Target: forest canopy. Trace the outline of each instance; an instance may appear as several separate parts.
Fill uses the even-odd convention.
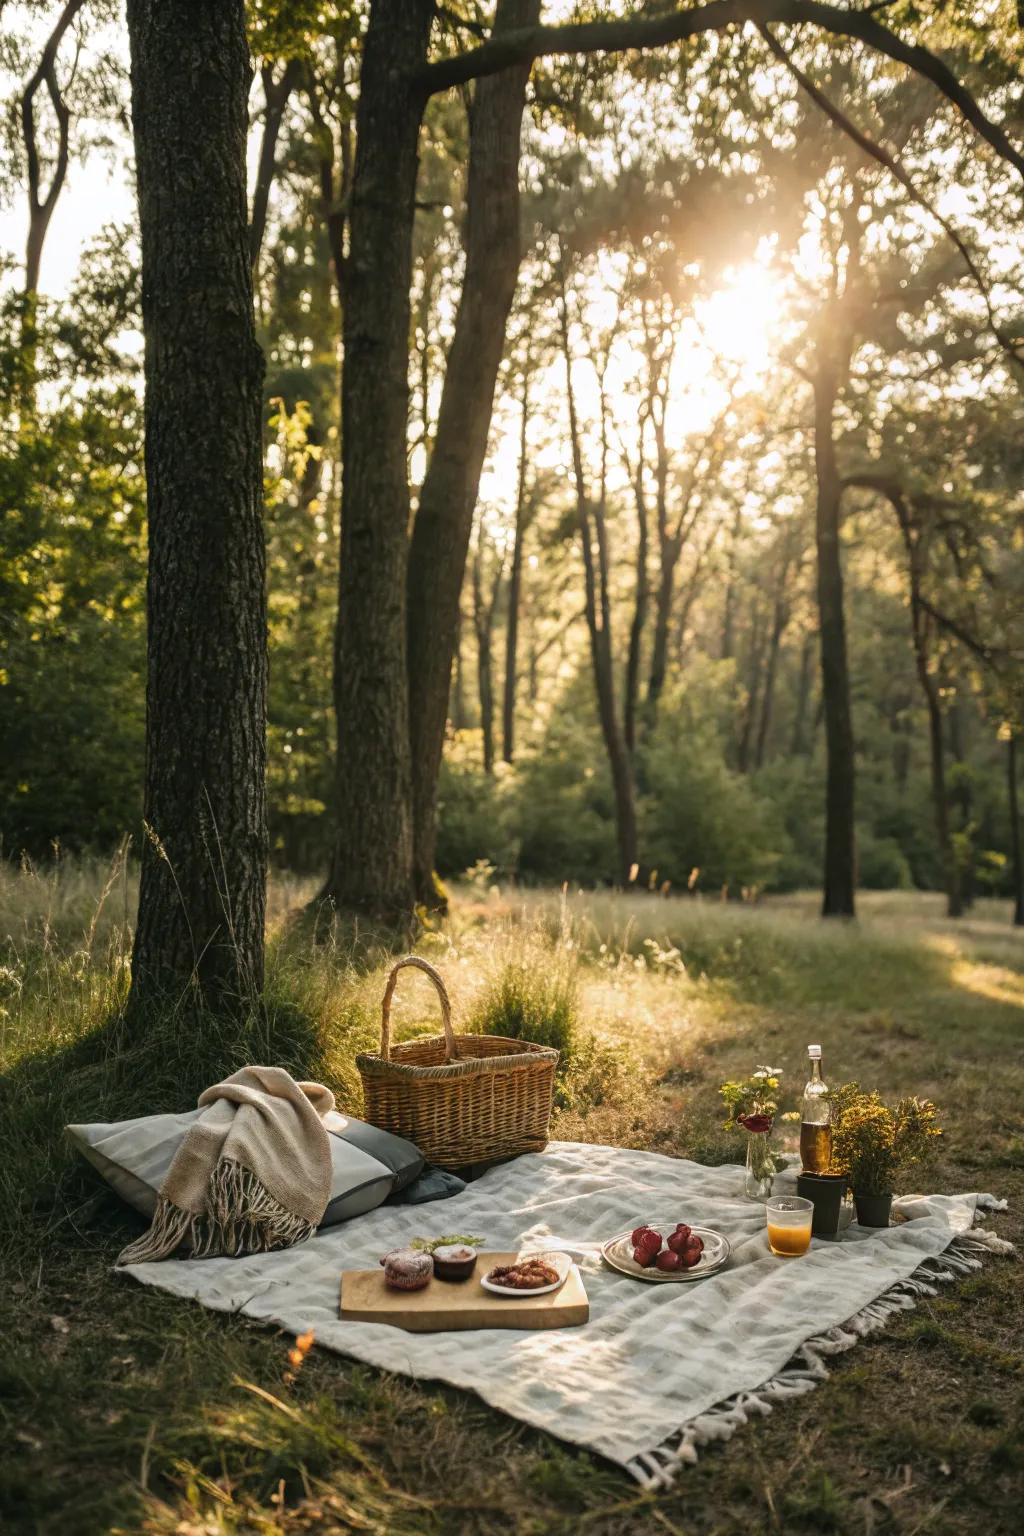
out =
[[[246,236],[259,349],[268,648],[266,806],[271,860],[297,870],[334,873],[327,889],[359,907],[367,890],[337,879],[339,860],[371,865],[345,729],[382,756],[352,688],[408,638],[409,676],[393,696],[410,714],[408,834],[417,901],[429,901],[432,873],[751,895],[820,883],[828,833],[840,886],[945,888],[955,911],[976,892],[1014,893],[1016,739],[1022,724],[1021,290],[1021,38],[1014,4],[842,6],[416,2],[380,49],[410,25],[413,182],[406,304],[379,321],[407,356],[405,412],[356,389],[354,365],[383,290],[404,287],[399,245],[396,269],[370,269],[360,229],[360,163],[379,128],[366,99],[374,12],[386,28],[391,6],[267,3],[250,5]],[[103,186],[133,186],[129,50],[119,6],[69,2],[2,6],[4,252],[0,320],[0,833],[7,858],[144,842],[147,537],[139,226],[134,203],[58,264],[74,210]],[[369,458],[348,461],[350,484],[384,459],[396,485],[399,553],[378,554],[372,591],[345,554],[342,461],[361,433]]]

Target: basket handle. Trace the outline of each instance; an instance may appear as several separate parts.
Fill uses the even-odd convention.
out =
[[[399,973],[403,968],[412,967],[423,971],[431,980],[438,994],[445,1037],[445,1062],[451,1061],[456,1053],[456,1043],[451,1020],[451,1005],[445,984],[439,972],[426,960],[411,954],[395,963],[389,974],[383,998],[380,1055],[384,1061],[390,1060],[390,1011]]]

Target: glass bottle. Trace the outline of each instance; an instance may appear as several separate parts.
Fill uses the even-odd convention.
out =
[[[821,1045],[813,1044],[808,1046],[808,1056],[810,1060],[810,1077],[806,1084],[802,1102],[800,1144],[801,1164],[804,1172],[822,1174],[828,1173],[831,1159],[831,1109],[828,1097],[828,1088],[822,1076],[821,1063]]]

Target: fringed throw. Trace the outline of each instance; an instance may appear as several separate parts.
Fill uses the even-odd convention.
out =
[[[203,1093],[198,1102],[206,1111],[192,1127],[177,1150],[159,1195],[150,1229],[120,1253],[118,1266],[165,1259],[182,1249],[195,1258],[268,1252],[305,1241],[315,1233],[330,1194],[330,1151],[323,1118],[334,1106],[334,1097],[323,1085],[296,1082],[280,1068],[248,1067]]]

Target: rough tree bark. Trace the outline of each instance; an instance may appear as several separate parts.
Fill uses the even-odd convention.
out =
[[[141,230],[146,399],[146,463],[149,542],[147,727],[144,840],[138,917],[133,956],[131,1002],[137,1006],[190,993],[216,1009],[237,1009],[259,991],[263,974],[267,836],[264,780],[267,671],[261,432],[263,360],[255,339],[246,200],[247,101],[250,78],[243,0],[165,5],[158,0],[128,0],[133,122]]]
[[[302,62],[294,58],[286,61],[279,77],[275,79],[272,63],[268,61],[261,66],[260,74],[265,98],[265,114],[253,197],[249,236],[250,261],[254,270],[258,263],[266,228],[270,193],[276,170],[276,151],[285,112],[289,98],[303,76]]]
[[[493,395],[520,264],[519,167],[521,125],[530,66],[528,62],[477,83],[470,111],[464,280],[439,409],[433,450],[423,484],[409,551],[408,602],[409,728],[413,772],[414,882],[417,900],[431,906],[444,905],[434,877],[437,781],[443,746],[459,600],[490,424]],[[534,24],[539,17],[540,0],[497,0],[494,33]]]
[[[406,466],[411,266],[419,130],[425,99],[412,80],[425,61],[433,0],[373,0],[364,44],[350,213],[343,330],[345,363],[342,386],[342,529],[334,692],[338,729],[335,848],[323,896],[338,906],[391,920],[407,918],[413,908],[411,787],[406,602],[410,500]]]
[[[841,384],[840,363],[832,331],[834,322],[825,314],[819,338],[813,382],[815,427],[817,592],[823,706],[826,732],[826,824],[822,916],[854,917],[855,913],[855,766],[840,543],[842,484],[838,470],[833,419]]]

